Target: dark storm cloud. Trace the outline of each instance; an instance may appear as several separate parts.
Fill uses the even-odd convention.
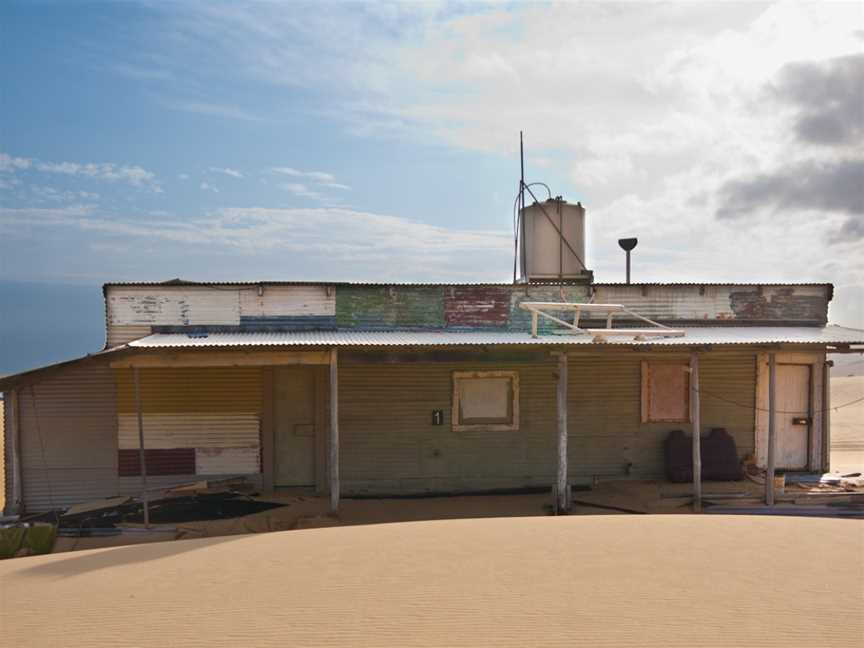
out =
[[[802,142],[820,145],[852,145],[864,142],[864,55],[853,55],[819,62],[795,63],[784,66],[773,89],[779,100],[795,105],[799,110],[795,125],[796,134]]]
[[[831,239],[835,241],[864,238],[864,159],[845,159],[827,163],[809,162],[781,168],[774,172],[726,182],[719,190],[720,206],[715,214],[718,219],[733,219],[752,215],[762,208],[793,211],[814,210],[847,214],[851,217]]]

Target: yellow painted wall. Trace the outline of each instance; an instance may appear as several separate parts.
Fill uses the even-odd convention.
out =
[[[216,367],[212,368],[146,368],[140,370],[142,409],[147,414],[190,413],[260,413],[262,401],[262,370],[258,367]],[[118,414],[134,414],[136,409],[132,369],[115,369],[118,391]]]

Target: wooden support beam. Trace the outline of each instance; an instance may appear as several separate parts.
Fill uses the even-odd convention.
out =
[[[568,415],[567,409],[568,375],[568,357],[565,352],[558,356],[557,408],[557,423],[558,441],[557,446],[558,458],[556,488],[556,510],[560,513],[567,513],[570,509],[570,503],[568,495],[568,433],[567,421]]]
[[[768,506],[773,506],[775,497],[775,488],[774,479],[776,464],[776,353],[769,353],[769,360],[768,408],[768,432],[767,459],[765,483],[765,501]]]
[[[690,357],[690,412],[692,424],[692,443],[693,485],[693,502],[694,512],[702,512],[702,476],[701,453],[701,410],[699,364],[699,355],[693,352]]]
[[[331,512],[338,512],[340,494],[340,471],[338,412],[338,351],[334,348],[330,353],[329,377],[330,417],[330,458],[329,467]]]
[[[826,360],[823,364],[823,381],[822,408],[823,412],[822,421],[822,459],[821,466],[823,473],[830,472],[831,425],[831,390],[830,386],[832,361]]]
[[[141,476],[142,497],[145,528],[149,528],[149,509],[146,461],[144,439],[143,416],[140,383],[140,371],[138,367],[132,368],[135,397],[139,443],[140,476]]]
[[[20,515],[23,511],[22,473],[21,464],[20,403],[19,393],[21,389],[13,389],[6,392],[4,401],[5,415],[5,459],[7,472],[6,481],[10,488],[5,494],[6,498],[4,514],[9,515]],[[4,424],[0,420],[0,425]],[[0,482],[0,487],[4,486]]]

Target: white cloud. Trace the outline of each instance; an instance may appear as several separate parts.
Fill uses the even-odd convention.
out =
[[[382,274],[402,276],[425,272],[445,276],[478,277],[477,271],[456,262],[466,256],[495,260],[481,276],[501,278],[505,275],[511,242],[509,234],[503,231],[458,230],[421,223],[398,217],[334,208],[282,209],[254,208],[228,208],[216,210],[188,221],[169,219],[142,221],[117,220],[94,212],[93,208],[80,206],[61,209],[0,209],[0,228],[25,223],[30,227],[55,227],[63,225],[96,236],[138,238],[154,242],[181,244],[184,250],[220,250],[254,256],[267,252],[293,252],[300,259],[330,258],[333,264],[349,272],[356,271],[356,264],[379,264],[382,258],[388,260],[387,268],[378,268]]]
[[[234,169],[228,168],[214,167],[210,167],[209,171],[216,173],[218,173],[239,179],[244,177],[244,174]]]
[[[318,171],[302,171],[289,167],[274,167],[270,169],[272,173],[301,178],[306,178],[319,183],[330,183],[335,182],[335,177],[331,174]]]
[[[308,188],[307,186],[301,183],[280,183],[278,186],[298,197],[318,200],[324,197],[321,194]]]
[[[40,185],[30,185],[29,189],[35,200],[45,202],[45,201],[71,203],[76,201],[87,200],[93,201],[99,199],[100,195],[94,192],[90,192],[81,190],[70,190],[58,189],[53,187]]]
[[[21,171],[35,171],[40,173],[55,174],[90,178],[110,182],[123,182],[139,188],[146,188],[158,193],[162,191],[154,173],[136,165],[123,165],[112,163],[51,162],[28,158],[13,157],[0,152],[0,171],[10,172]]]
[[[185,173],[181,173],[177,176],[180,180],[184,181],[189,179],[191,177],[187,174]]]
[[[202,181],[199,186],[201,190],[206,191],[210,191],[215,193],[219,193],[219,189],[216,187],[211,185],[205,181]]]
[[[16,170],[24,170],[30,168],[33,161],[27,158],[14,157],[4,153],[0,153],[0,172],[13,172]]]
[[[310,188],[305,184],[300,182],[282,183],[280,187],[299,197],[322,200],[327,198],[320,190],[327,189],[332,189],[340,191],[349,191],[351,186],[338,182],[333,174],[319,171],[304,171],[289,167],[273,167],[268,171],[272,174],[302,179],[315,185],[314,189]],[[337,199],[329,198],[330,202],[341,202]]]

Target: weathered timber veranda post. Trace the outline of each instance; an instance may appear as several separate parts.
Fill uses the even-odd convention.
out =
[[[566,352],[561,352],[558,356],[557,399],[557,425],[558,441],[557,445],[558,457],[556,487],[556,509],[558,513],[567,513],[570,508],[567,485],[568,469],[568,438],[567,415],[568,367],[568,357]]]
[[[334,347],[330,354],[329,374],[330,418],[330,451],[329,455],[330,505],[332,513],[338,511],[340,495],[340,477],[339,468],[340,462],[338,416],[338,351]]]
[[[137,420],[139,444],[139,454],[144,522],[145,528],[149,528],[149,499],[147,479],[147,472],[144,441],[144,434],[142,404],[140,384],[140,371],[138,367],[133,367],[133,379],[135,396]]]
[[[692,448],[693,506],[694,512],[702,512],[702,476],[701,453],[701,410],[699,368],[699,355],[693,352],[690,356],[690,412],[692,427]]]
[[[768,506],[774,506],[775,489],[774,478],[776,463],[776,353],[769,353],[768,413],[768,432],[767,457],[765,491],[765,501]]]

